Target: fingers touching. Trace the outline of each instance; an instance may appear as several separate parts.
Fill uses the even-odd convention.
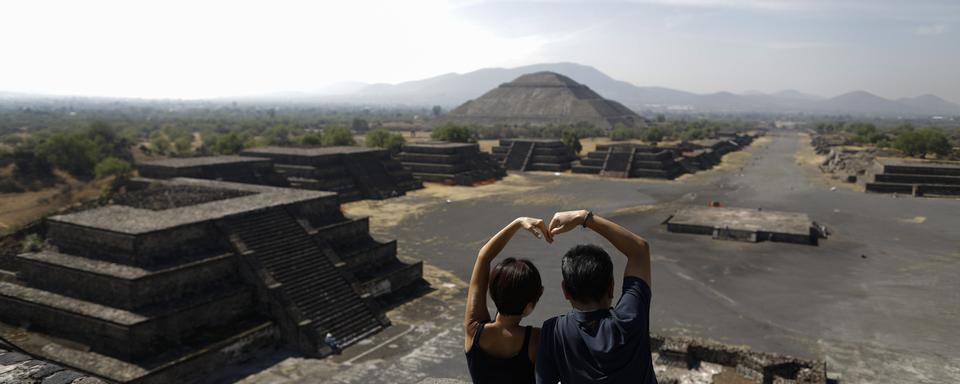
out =
[[[544,220],[533,218],[524,217],[519,219],[524,229],[532,233],[537,239],[544,238],[548,243],[552,243],[553,239],[552,233],[550,232],[548,228],[543,221]]]

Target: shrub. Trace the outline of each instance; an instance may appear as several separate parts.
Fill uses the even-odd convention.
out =
[[[468,127],[459,125],[452,123],[447,123],[434,129],[431,134],[431,138],[435,140],[452,142],[467,143],[475,142],[475,136],[473,131]]]
[[[25,236],[21,242],[21,252],[25,253],[30,252],[35,252],[40,250],[44,244],[44,240],[42,236],[36,233]]]
[[[349,129],[342,127],[333,127],[325,130],[322,137],[322,146],[352,146],[356,144],[351,131]]]
[[[301,146],[322,146],[322,135],[319,133],[307,133],[300,137],[299,141]]]
[[[95,170],[95,175],[97,179],[101,179],[113,176],[120,177],[127,177],[131,171],[131,165],[127,162],[114,157],[108,157],[96,165]]]
[[[401,134],[396,133],[392,133],[383,128],[379,128],[368,132],[365,139],[365,145],[369,147],[378,147],[387,149],[393,152],[398,152],[404,143],[406,141]]]
[[[561,140],[565,146],[569,148],[575,153],[580,153],[583,148],[581,142],[580,142],[578,133],[572,129],[568,129],[563,131]]]

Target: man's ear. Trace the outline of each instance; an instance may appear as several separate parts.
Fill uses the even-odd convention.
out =
[[[566,300],[571,301],[573,300],[572,296],[567,292],[565,281],[562,281],[561,283],[561,287],[565,298]]]
[[[614,281],[611,277],[608,287],[608,297],[612,299],[614,296],[614,292],[615,286]]]

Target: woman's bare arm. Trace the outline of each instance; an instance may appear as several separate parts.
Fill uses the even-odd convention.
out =
[[[472,273],[467,296],[466,308],[464,316],[465,350],[469,350],[476,325],[491,320],[487,305],[486,297],[490,272],[490,264],[503,249],[517,231],[522,228],[529,231],[538,238],[543,238],[548,242],[552,242],[552,237],[542,219],[522,217],[516,219],[502,229],[489,240],[480,250]]]

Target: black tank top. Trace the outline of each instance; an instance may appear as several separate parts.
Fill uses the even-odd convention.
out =
[[[481,322],[477,327],[470,350],[466,354],[469,371],[474,384],[497,383],[525,383],[535,383],[534,364],[530,361],[529,352],[529,344],[532,328],[526,325],[523,345],[520,351],[515,356],[507,358],[499,358],[491,356],[483,351],[479,345],[480,336],[485,324]]]

